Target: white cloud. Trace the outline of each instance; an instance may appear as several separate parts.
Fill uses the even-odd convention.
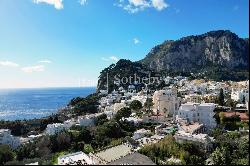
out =
[[[111,60],[117,62],[119,60],[116,56],[112,56],[108,58]]]
[[[87,0],[79,0],[80,5],[82,5],[82,6],[86,4],[87,2]]]
[[[43,72],[45,69],[46,68],[42,65],[39,65],[35,66],[30,66],[21,68],[22,71],[28,73],[39,72]]]
[[[111,61],[116,62],[120,59],[115,56],[111,56],[107,58],[104,57],[100,58],[104,61]]]
[[[50,5],[53,5],[56,9],[61,10],[59,9],[63,9],[63,0],[34,0],[33,2],[37,4],[42,3],[46,3]]]
[[[150,5],[150,3],[148,1],[144,0],[129,0],[129,2],[130,4],[135,6],[138,7],[149,7]]]
[[[38,61],[38,63],[45,63],[49,64],[53,62],[49,60],[40,60],[42,61]]]
[[[168,7],[169,5],[167,3],[166,4],[164,0],[152,0],[152,3],[153,7],[159,11],[160,11]]]
[[[19,67],[19,64],[9,61],[0,61],[0,66],[11,67]]]
[[[128,12],[132,14],[136,13],[140,11],[142,11],[147,8],[153,8],[159,11],[160,11],[170,6],[164,1],[166,0],[119,0],[117,1],[119,2],[114,5],[122,8]]]
[[[140,43],[139,39],[135,38],[133,40],[134,44],[136,44]]]

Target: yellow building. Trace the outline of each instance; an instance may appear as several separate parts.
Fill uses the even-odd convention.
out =
[[[216,103],[216,102],[218,99],[218,95],[214,94],[207,94],[202,96],[202,101],[204,101],[206,103]]]
[[[200,103],[215,103],[218,99],[218,95],[214,94],[207,94],[203,95],[193,94],[189,94],[191,95],[186,95],[185,98],[185,102]]]
[[[189,95],[185,95],[185,101],[188,102],[197,103],[201,103],[202,101],[202,96],[197,94],[191,94]]]

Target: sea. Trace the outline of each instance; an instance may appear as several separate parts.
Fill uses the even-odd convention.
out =
[[[77,97],[84,97],[95,92],[97,88],[91,87],[89,88],[48,88],[26,89],[0,89],[0,120],[12,121],[17,120],[22,120],[26,119],[26,120],[45,117],[57,112],[60,109],[66,106],[72,98]]]

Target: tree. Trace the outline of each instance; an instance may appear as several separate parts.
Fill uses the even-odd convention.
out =
[[[219,128],[215,128],[213,129],[212,129],[211,133],[212,135],[215,139],[220,136],[223,135],[223,130]]]
[[[133,146],[137,147],[139,144],[139,142],[128,136],[127,137],[126,135],[125,140]]]
[[[141,102],[137,100],[133,100],[130,105],[130,107],[132,110],[139,111],[142,107],[142,103]]]
[[[204,160],[200,157],[195,155],[191,155],[188,160],[188,164],[191,165],[204,165]]]
[[[115,118],[116,121],[119,121],[120,119],[129,117],[131,114],[132,113],[130,108],[125,107],[123,108],[122,108],[116,113]]]
[[[15,155],[15,154],[11,149],[9,146],[10,145],[0,145],[0,165],[2,165],[7,162],[10,161],[12,161],[14,159]]]
[[[61,132],[63,133],[60,133],[56,135],[50,137],[51,139],[51,146],[52,152],[57,152],[62,151],[68,149],[71,145],[71,141],[70,134],[66,132]]]
[[[152,106],[153,106],[153,103],[152,98],[147,98],[146,103],[145,101],[144,106],[148,112],[150,111]]]
[[[99,103],[98,102],[100,98],[101,97],[97,95],[99,94],[94,93],[96,94],[92,94],[84,98],[78,98],[80,97],[73,99],[72,100],[69,104],[70,105],[72,105],[73,103],[74,107],[73,112],[77,114],[78,115],[85,115],[87,113],[96,113],[98,111],[98,107],[97,107]]]
[[[231,160],[230,159],[230,154],[228,150],[226,149],[228,148],[223,147],[219,148],[221,147],[217,147],[215,151],[211,154],[211,159],[215,166],[216,165],[227,165],[229,164]]]
[[[220,112],[219,114],[220,124],[224,124],[225,122],[225,117],[224,112]]]
[[[246,95],[243,95],[242,103],[245,104],[246,103],[245,99],[246,101],[245,96]]]
[[[51,165],[52,164],[53,165],[57,165],[58,163],[58,157],[65,155],[65,154],[64,150],[63,152],[59,152],[54,154],[52,157]]]
[[[38,138],[33,141],[23,145],[19,148],[16,151],[17,156],[16,159],[20,161],[20,160],[24,160],[26,158],[41,158],[50,154],[51,154],[51,150],[50,150],[52,142],[50,141],[50,137],[48,136],[44,136],[39,138]]]
[[[231,99],[230,98],[227,102],[227,104],[230,108],[231,106],[231,111],[235,111],[236,106],[238,102],[234,101]]]
[[[106,114],[103,114],[99,116],[98,115],[95,121],[95,123],[98,127],[98,125],[102,125],[104,123],[108,121],[107,116]]]
[[[221,87],[219,95],[218,100],[219,105],[224,106],[224,100],[225,96],[224,98],[224,92],[222,88]]]
[[[94,142],[95,147],[101,147],[106,146],[110,143],[112,138],[120,138],[124,136],[124,134],[119,124],[115,121],[111,120],[112,121],[105,122],[103,125],[97,126],[95,133],[95,139],[94,137],[95,144]]]
[[[91,144],[85,144],[84,147],[84,152],[88,154],[94,151],[93,146],[92,148]]]
[[[5,165],[24,165],[28,163],[33,163],[38,162],[38,165],[51,165],[52,163],[51,164],[51,159],[49,158],[50,159],[44,158],[33,158],[31,159],[25,159],[21,161],[16,160],[10,161],[5,163]],[[57,160],[59,158],[56,158],[56,162]]]
[[[68,105],[69,106],[75,106],[75,105],[83,100],[84,100],[84,98],[78,97],[72,99],[71,100]]]
[[[90,143],[92,139],[91,132],[85,127],[83,127],[80,131],[80,136],[79,134],[80,139],[84,141],[86,143]]]
[[[239,142],[238,150],[239,150],[237,154],[237,156],[242,157],[247,157],[249,154],[249,137],[245,137],[247,138],[241,138]]]

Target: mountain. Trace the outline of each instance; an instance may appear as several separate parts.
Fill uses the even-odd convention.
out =
[[[227,30],[219,30],[217,31],[212,31],[201,35],[185,37],[175,41],[169,40],[155,47],[150,51],[146,57],[139,62],[147,66],[151,69],[158,71],[165,72],[191,72],[195,73],[202,72],[223,72],[227,73],[226,71],[244,72],[248,72],[249,64],[249,40],[240,38],[235,34]]]
[[[113,64],[101,71],[98,82],[97,88],[98,92],[100,90],[106,90],[107,88],[107,79],[109,83],[109,90],[118,89],[122,85],[125,89],[128,85],[136,83],[134,81],[138,81],[138,86],[140,86],[139,81],[140,83],[139,79],[143,78],[144,77],[148,77],[149,75],[153,76],[157,76],[155,75],[158,74],[151,70],[146,66],[140,63],[136,62],[132,62],[129,60],[121,59],[115,64]]]
[[[173,40],[168,40],[155,47],[147,54],[145,58],[137,62],[132,62],[128,60],[121,60],[105,69],[100,73],[97,90],[104,89],[106,85],[107,73],[109,73],[109,85],[110,89],[117,89],[119,86],[114,83],[118,74],[120,78],[134,76],[135,73],[140,77],[148,77],[149,73],[153,76],[163,77],[167,75],[174,76],[180,75],[193,77],[196,78],[207,78],[219,81],[222,80],[234,80],[236,81],[248,79],[249,69],[249,39],[244,39],[239,37],[234,33],[227,30],[219,30],[217,31],[211,31],[201,35],[185,37],[175,41]]]

